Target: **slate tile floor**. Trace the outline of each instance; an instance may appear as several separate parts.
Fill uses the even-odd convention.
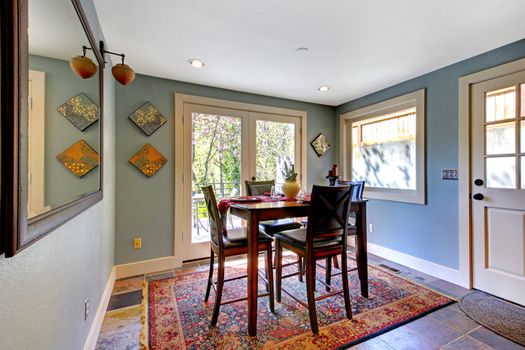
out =
[[[355,350],[423,350],[432,349],[455,350],[469,350],[473,349],[490,350],[516,350],[525,348],[490,331],[467,317],[459,308],[457,304],[453,304],[351,348]],[[201,261],[189,264],[178,269],[137,276],[116,281],[97,343],[96,350],[131,350],[140,349],[139,339],[140,335],[141,299],[142,287],[144,280],[154,280],[208,269],[208,261]],[[384,264],[398,270],[400,275],[457,299],[469,291],[458,286],[373,255],[369,254],[369,263],[376,265]],[[230,259],[231,264],[238,264],[240,260]]]

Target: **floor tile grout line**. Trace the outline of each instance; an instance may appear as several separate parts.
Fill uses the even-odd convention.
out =
[[[453,340],[441,346],[439,349],[443,349],[447,346],[467,336],[469,334],[462,334],[462,335],[457,338],[456,338]]]

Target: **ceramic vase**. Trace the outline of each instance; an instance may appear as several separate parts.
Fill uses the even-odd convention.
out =
[[[296,180],[292,181],[285,181],[285,182],[282,186],[282,191],[286,197],[287,198],[295,198],[299,192],[300,190],[300,186],[299,181]]]

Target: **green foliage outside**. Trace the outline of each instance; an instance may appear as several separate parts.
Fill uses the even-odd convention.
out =
[[[194,196],[202,193],[201,186],[213,184],[217,199],[240,194],[241,178],[241,118],[194,113],[192,119],[193,134],[192,175],[192,192]],[[293,164],[294,148],[294,125],[290,124],[258,120],[256,127],[256,179],[261,180],[274,179],[278,182],[283,182],[281,171],[285,159]],[[198,218],[203,218],[207,216],[203,200],[198,202]]]

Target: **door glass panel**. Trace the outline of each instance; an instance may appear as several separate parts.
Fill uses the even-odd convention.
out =
[[[278,122],[265,120],[256,120],[256,176],[257,180],[276,180],[276,183],[283,183],[284,179],[281,172],[285,160],[295,165],[295,123]]]
[[[512,118],[515,118],[516,94],[515,87],[506,88],[497,90],[486,93],[486,121],[489,122]]]
[[[516,171],[515,167],[516,163],[516,157],[499,157],[497,158],[486,158],[486,179],[487,187],[494,188],[515,188],[516,184]]]
[[[521,159],[520,171],[521,173],[521,189],[525,189],[525,156],[522,156]]]
[[[525,153],[525,120],[522,120],[521,123],[521,153]]]
[[[520,116],[525,117],[525,84],[521,84],[520,88],[521,100],[520,107],[521,105],[521,111]]]
[[[201,189],[202,186],[213,185],[217,201],[224,197],[239,195],[240,191],[241,161],[241,119],[236,117],[196,113],[192,113],[192,243],[197,243],[209,241],[210,234],[209,229],[208,215]],[[234,216],[229,220],[229,224],[233,225]]]
[[[490,125],[486,125],[486,155],[501,154],[515,153],[515,122],[514,122],[500,124]]]

